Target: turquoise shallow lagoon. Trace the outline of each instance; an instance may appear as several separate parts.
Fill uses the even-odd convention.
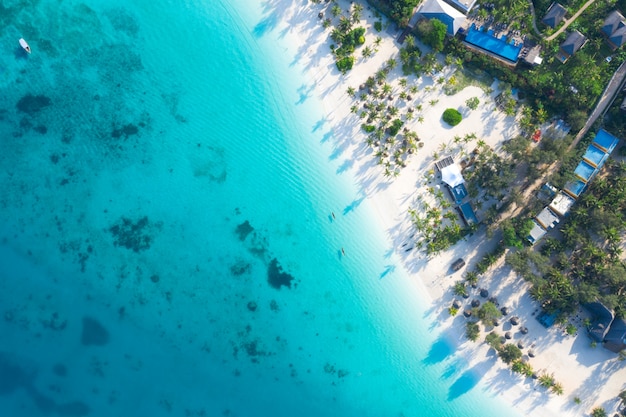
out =
[[[321,104],[302,92],[306,81],[296,58],[284,55],[283,36],[275,28],[280,14],[266,12],[272,5],[227,2],[70,1],[3,2],[0,67],[0,218],[0,408],[6,416],[416,416],[498,416],[513,413],[484,387],[477,372],[460,359],[427,316],[428,303],[406,288],[410,281],[374,221],[374,213],[348,173],[341,174],[330,156],[332,136],[323,122]],[[28,40],[34,53],[27,57],[16,42],[21,36]]]

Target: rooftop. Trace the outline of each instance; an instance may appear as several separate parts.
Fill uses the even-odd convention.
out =
[[[560,222],[559,217],[555,214],[546,206],[536,217],[535,219],[544,229],[549,230],[556,226]]]
[[[432,19],[436,18],[448,26],[447,34],[454,36],[466,20],[465,15],[450,5],[441,0],[426,0],[418,10],[417,15],[427,19]]]
[[[564,18],[567,12],[565,8],[560,4],[555,2],[550,5],[546,13],[546,14],[542,20],[543,23],[553,28],[555,28]]]
[[[561,192],[557,194],[553,201],[550,203],[549,208],[556,214],[562,217],[566,215],[569,211],[573,204],[574,204],[575,200],[569,196]]]

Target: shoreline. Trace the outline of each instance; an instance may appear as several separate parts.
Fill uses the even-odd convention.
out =
[[[419,135],[425,145],[409,157],[407,165],[396,178],[387,179],[382,168],[377,166],[372,149],[365,145],[366,134],[360,129],[361,121],[349,111],[351,106],[361,104],[346,93],[348,86],[356,89],[393,57],[398,59],[399,49],[395,40],[400,31],[393,32],[385,28],[378,34],[374,28],[374,11],[365,3],[360,25],[367,28],[365,45],[372,45],[373,38],[380,35],[382,42],[371,58],[363,58],[357,47],[354,68],[344,76],[337,70],[330,49],[329,30],[324,30],[317,15],[320,10],[331,11],[325,4],[318,5],[308,2],[303,6],[290,0],[280,0],[283,14],[277,28],[299,41],[292,43],[297,51],[294,58],[304,69],[313,91],[322,105],[324,120],[331,128],[332,135],[323,146],[330,146],[330,159],[340,163],[340,174],[352,176],[377,216],[374,222],[383,230],[411,279],[407,284],[407,290],[430,303],[426,316],[430,322],[445,317],[436,328],[456,349],[455,354],[467,360],[468,366],[482,376],[479,385],[491,393],[501,396],[517,411],[541,417],[557,415],[574,417],[588,414],[594,408],[602,405],[610,416],[614,411],[617,394],[625,388],[626,368],[609,352],[600,347],[593,349],[585,335],[567,336],[556,326],[546,331],[533,317],[539,305],[527,293],[528,284],[519,278],[506,266],[503,257],[480,278],[478,286],[496,294],[501,304],[509,306],[530,330],[526,338],[515,333],[512,341],[522,340],[527,347],[523,352],[535,371],[553,373],[556,381],[563,385],[564,395],[558,396],[539,386],[536,381],[513,373],[484,342],[484,330],[476,343],[465,339],[465,320],[462,314],[452,317],[446,311],[454,298],[452,287],[465,271],[496,245],[496,239],[487,240],[484,228],[430,259],[417,248],[409,251],[402,250],[416,230],[409,218],[408,209],[433,196],[425,191],[429,183],[424,176],[432,167],[441,148],[448,152],[458,152],[452,141],[453,137],[474,133],[494,149],[520,132],[514,117],[508,117],[495,109],[494,98],[498,92],[498,83],[491,84],[489,94],[475,86],[470,86],[451,96],[446,96],[435,82],[435,76],[405,77],[420,87],[417,96],[423,104],[423,123],[414,120],[409,124]],[[463,122],[451,129],[441,119],[442,110],[449,107],[461,109],[466,100],[477,96],[481,102],[476,110],[465,112]],[[399,78],[403,77],[400,67],[389,72],[388,81],[397,92]],[[461,256],[468,264],[462,271],[451,273],[450,264]],[[448,66],[436,76],[449,77],[456,68]],[[497,331],[514,330],[505,318]],[[528,345],[538,352],[535,358],[527,357]],[[351,3],[339,0],[338,4],[345,13]],[[466,303],[479,297],[474,289]],[[573,403],[576,397],[580,398],[581,404]],[[582,332],[581,318],[577,324]],[[291,45],[286,52],[292,54]]]

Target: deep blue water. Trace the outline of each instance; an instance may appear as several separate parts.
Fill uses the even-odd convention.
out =
[[[348,172],[341,175],[331,157],[332,142],[320,102],[301,93],[309,88],[296,57],[285,55],[279,30],[280,3],[183,2],[64,1],[3,2],[0,74],[0,219],[0,408],[6,416],[340,416],[496,416],[508,409],[486,391],[496,382],[482,381],[479,372],[454,355],[454,343],[463,336],[439,334],[429,306],[415,290],[388,243],[386,233],[375,226],[373,211]],[[26,37],[34,52],[25,56],[16,40]]]

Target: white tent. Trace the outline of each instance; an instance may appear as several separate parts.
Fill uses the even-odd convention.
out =
[[[464,183],[465,181],[461,173],[460,168],[456,164],[452,164],[445,167],[441,169],[442,181],[447,184],[451,187],[455,187],[460,184]]]

